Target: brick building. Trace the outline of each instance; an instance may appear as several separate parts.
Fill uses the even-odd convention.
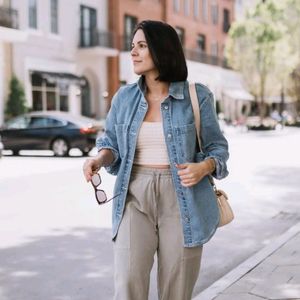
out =
[[[136,24],[145,19],[163,20],[175,27],[184,47],[188,66],[189,80],[205,84],[213,91],[223,110],[227,111],[222,103],[223,95],[227,94],[227,102],[232,103],[232,95],[240,94],[244,91],[239,74],[227,68],[223,54],[228,30],[234,18],[235,0],[72,0],[72,5],[66,0],[27,0],[0,0],[0,65],[4,66],[0,70],[0,125],[3,121],[5,102],[8,94],[7,83],[13,73],[20,79],[24,86],[27,104],[32,110],[64,110],[76,114],[101,118],[105,118],[112,97],[121,84],[133,82],[138,78],[133,72],[130,54],[131,34]],[[1,24],[8,18],[12,19],[16,14],[17,29],[8,28]],[[235,117],[238,105],[234,102],[229,113]],[[231,93],[234,89],[240,93]]]
[[[118,38],[118,47],[121,51],[121,55],[117,58],[110,59],[110,93],[117,88],[120,79],[127,82],[128,80],[122,76],[122,59],[128,59],[126,55],[122,56],[122,52],[127,52],[130,48],[131,33],[136,24],[142,20],[146,19],[161,20],[166,22],[175,27],[184,47],[186,56],[188,60],[221,67],[225,66],[224,55],[224,50],[227,33],[234,17],[234,8],[235,0],[136,0],[111,0],[109,3],[109,28]],[[118,77],[121,72],[121,78]],[[124,64],[128,67],[128,64]]]

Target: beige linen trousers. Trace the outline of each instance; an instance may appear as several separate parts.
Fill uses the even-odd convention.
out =
[[[160,300],[191,300],[193,289],[199,273],[202,251],[202,246],[187,248],[183,247],[183,236],[179,209],[170,169],[159,169],[147,168],[133,165],[124,214],[120,226],[114,245],[115,275],[115,293],[114,300],[148,300],[150,273],[153,265],[155,252],[157,255],[158,269],[157,280],[158,296]]]

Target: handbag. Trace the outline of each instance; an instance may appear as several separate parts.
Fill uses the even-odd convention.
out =
[[[220,220],[218,226],[220,227],[225,225],[231,222],[234,218],[233,210],[232,209],[228,201],[228,197],[226,193],[222,190],[217,188],[214,181],[212,176],[209,176],[209,180],[212,185],[216,198],[217,204],[218,204]],[[200,126],[200,110],[196,89],[195,83],[191,83],[193,84],[189,84],[189,90],[194,116],[195,125],[196,129],[197,137],[198,142],[200,151],[201,152],[203,153],[201,145]]]

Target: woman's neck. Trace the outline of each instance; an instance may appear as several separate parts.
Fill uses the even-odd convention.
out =
[[[156,80],[155,79],[157,76],[157,74],[153,76],[149,76],[145,77],[145,82],[147,89],[147,94],[154,95],[167,95],[169,90],[169,83]]]

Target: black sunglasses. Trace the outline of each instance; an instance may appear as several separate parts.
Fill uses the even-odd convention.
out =
[[[102,182],[101,177],[99,173],[95,173],[92,177],[91,179],[91,183],[94,188],[95,192],[95,196],[97,201],[99,205],[104,204],[110,201],[120,195],[120,194],[115,195],[113,198],[107,199],[107,196],[104,190],[98,188],[101,183]]]

